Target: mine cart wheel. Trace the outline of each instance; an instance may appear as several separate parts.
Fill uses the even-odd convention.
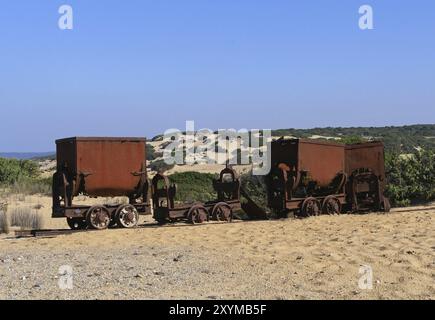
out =
[[[387,213],[390,212],[391,208],[391,206],[390,202],[388,198],[384,197],[383,200],[382,205],[381,203],[382,207],[381,208],[383,212]]]
[[[214,220],[232,222],[233,216],[232,208],[226,203],[222,202],[215,205],[212,211],[212,215],[211,215]]]
[[[94,206],[88,210],[86,220],[89,228],[100,230],[103,230],[108,228],[110,223],[110,214],[108,210],[103,206]]]
[[[128,205],[123,205],[118,208],[115,215],[116,219],[117,225],[122,228],[133,228],[137,226],[139,219],[139,214],[136,208],[132,205],[126,204]]]
[[[333,196],[329,196],[324,199],[322,209],[322,213],[330,215],[339,214],[341,213],[341,205],[340,201],[337,197]]]
[[[304,217],[316,216],[320,215],[321,211],[321,207],[320,203],[317,199],[313,197],[308,197],[310,198],[305,199],[302,205],[301,210],[301,215]]]
[[[203,223],[209,220],[209,217],[207,209],[204,206],[200,205],[194,205],[189,211],[187,217],[188,215],[188,219],[192,224]]]
[[[86,221],[82,218],[65,218],[67,219],[67,223],[71,230],[82,230],[86,229],[87,225]]]

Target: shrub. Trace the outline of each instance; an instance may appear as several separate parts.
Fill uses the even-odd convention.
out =
[[[28,229],[35,230],[42,229],[44,224],[44,218],[42,214],[36,210],[29,207],[19,207],[12,210],[10,216],[11,222],[11,226],[15,227],[19,227],[24,230],[24,229]]]
[[[270,211],[267,205],[267,195],[266,176],[260,176],[252,175],[252,172],[249,172],[242,175],[241,179],[242,187],[259,208],[263,209],[266,212]]]
[[[12,185],[17,181],[21,179],[32,179],[37,177],[38,173],[38,166],[36,162],[29,160],[21,160],[0,158],[0,184],[7,185]]]
[[[156,151],[155,153],[155,148],[151,145],[150,144],[146,144],[146,159],[149,161],[151,161],[157,158]]]
[[[413,204],[435,200],[435,153],[432,151],[425,151],[423,150],[406,156],[395,154],[386,154],[386,162],[387,182],[386,194],[394,205],[399,206],[405,206]]]
[[[31,160],[26,160],[8,159],[0,158],[0,186],[3,186],[7,192],[18,194],[40,194],[49,195],[51,194],[52,178],[38,178],[39,172],[38,164]]]
[[[176,173],[169,176],[170,181],[177,184],[177,192],[175,200],[178,202],[193,202],[198,201],[205,202],[213,200],[217,198],[217,196],[213,188],[213,179],[218,177],[217,175],[205,173],[191,172],[185,172],[181,173]]]
[[[10,224],[9,217],[7,213],[7,205],[5,204],[0,204],[0,233],[4,233],[8,234],[10,230]]]

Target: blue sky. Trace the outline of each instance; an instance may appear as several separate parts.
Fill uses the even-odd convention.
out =
[[[435,2],[431,0],[400,1],[332,0],[313,1],[269,0],[197,0],[113,1],[107,0],[11,1],[1,0],[0,5],[0,151],[39,151],[54,150],[54,139],[74,135],[143,136],[151,137],[169,128],[183,128],[186,120],[195,120],[197,128],[302,128],[330,126],[375,126],[423,123],[435,123]],[[359,7],[364,4],[373,5],[375,30],[362,31],[358,27]],[[74,11],[74,29],[62,31],[58,27],[58,8],[63,4],[70,4]]]

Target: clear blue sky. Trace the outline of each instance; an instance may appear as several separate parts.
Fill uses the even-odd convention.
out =
[[[323,126],[375,126],[423,123],[435,123],[435,2],[431,0],[398,1],[394,0],[309,0],[305,1],[277,0],[142,0],[134,1],[86,0],[40,1],[28,0],[4,1],[0,1],[0,151],[54,151],[54,138],[79,135],[140,136],[151,137],[169,128],[183,128],[186,120],[195,120],[198,128],[305,128]],[[58,30],[58,7],[67,3],[74,8],[74,31]],[[358,27],[358,8],[365,3],[373,6],[375,30],[361,31]]]

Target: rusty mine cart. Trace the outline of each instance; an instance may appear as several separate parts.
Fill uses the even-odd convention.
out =
[[[218,179],[213,180],[213,187],[217,194],[217,200],[204,203],[197,202],[192,204],[185,204],[175,205],[175,199],[177,188],[176,184],[170,184],[168,177],[162,174],[157,174],[152,180],[152,192],[154,219],[162,224],[182,220],[188,221],[193,224],[202,223],[212,220],[221,221],[232,222],[234,212],[241,209],[240,194],[240,180],[236,172],[228,166],[222,170]]]
[[[150,206],[147,200],[148,192],[148,184],[146,166],[146,140],[142,138],[74,138],[56,140],[57,158],[57,170],[53,177],[53,208],[52,217],[57,218],[65,217],[71,229],[104,229],[115,225],[126,228],[133,228],[138,224],[139,214],[150,214]],[[81,194],[93,197],[115,197],[119,196],[128,197],[130,203],[126,204],[89,206],[85,205],[73,205],[73,198]]]
[[[281,216],[286,216],[289,212],[304,217],[325,214],[339,214],[343,211],[349,211],[358,212],[372,210],[379,210],[390,211],[389,200],[383,196],[385,179],[383,144],[379,142],[347,145],[320,141],[301,139],[281,139],[272,142],[272,169],[267,178],[268,206]]]
[[[346,173],[349,178],[346,188],[347,194],[347,201],[349,205],[349,210],[354,212],[375,211],[382,211],[389,212],[391,206],[388,198],[383,195],[386,185],[384,157],[384,146],[382,142],[370,142],[368,143],[363,143],[346,145],[345,150],[345,158]]]

